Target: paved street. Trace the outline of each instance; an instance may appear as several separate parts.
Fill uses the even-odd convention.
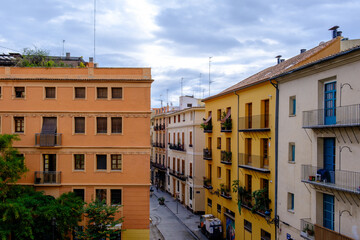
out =
[[[178,203],[168,194],[164,192],[155,190],[152,197],[150,199],[150,217],[152,221],[150,232],[150,239],[153,240],[165,239],[166,240],[190,240],[195,239],[206,240],[207,238],[202,234],[198,228],[199,222],[200,217],[192,213],[179,203]],[[159,205],[158,200],[159,197],[165,197],[165,205]]]

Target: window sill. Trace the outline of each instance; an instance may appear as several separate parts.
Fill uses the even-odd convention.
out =
[[[81,173],[82,171],[84,174],[85,170],[83,169],[74,169],[73,172]]]
[[[287,211],[292,214],[295,214],[295,211],[290,209],[287,210]]]
[[[74,133],[74,135],[86,135],[86,133]]]
[[[111,135],[123,135],[122,131],[121,133],[111,133]]]
[[[297,162],[293,161],[288,161],[289,164],[295,164]]]
[[[114,172],[121,173],[123,171],[121,170],[112,169],[111,171],[110,169],[110,172]]]
[[[293,114],[289,114],[289,117],[296,117],[296,113],[294,116]]]

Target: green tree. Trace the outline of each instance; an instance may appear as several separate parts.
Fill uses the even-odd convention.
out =
[[[51,196],[44,195],[43,192],[37,192],[32,187],[19,185],[15,184],[27,170],[24,161],[24,157],[19,155],[19,152],[12,145],[13,141],[20,139],[15,135],[6,135],[0,135],[0,239],[7,240],[10,235],[17,239],[43,239],[54,231],[56,239],[66,239],[67,234],[79,224],[83,210],[84,202],[73,193],[67,193],[63,194],[57,199]],[[53,225],[54,220],[56,221],[56,225]]]
[[[115,219],[115,215],[119,210],[121,206],[119,205],[106,205],[105,200],[101,201],[99,200],[95,200],[87,205],[84,210],[85,217],[87,218],[87,224],[84,231],[77,231],[76,234],[79,239],[95,240],[104,239],[115,239],[117,234],[122,230],[116,228],[116,225],[124,221],[121,219],[123,218]]]
[[[12,147],[13,141],[17,141],[20,140],[17,135],[3,134],[5,135],[0,135],[0,200],[5,198],[10,186],[18,180],[19,180],[24,173],[28,171],[25,165],[24,157],[19,153],[17,149]]]

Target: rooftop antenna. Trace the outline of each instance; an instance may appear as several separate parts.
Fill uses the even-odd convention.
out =
[[[161,102],[161,107],[162,109],[163,105],[162,95],[161,93],[159,101]]]
[[[212,81],[211,83],[210,73],[211,61],[212,57],[209,57],[209,97],[210,95],[211,90],[210,88]]]
[[[201,79],[202,75],[200,72],[199,77],[199,98],[201,98]]]
[[[180,83],[181,81],[181,96],[183,96],[183,78],[182,76]]]
[[[95,50],[96,50],[95,46],[96,40],[95,35],[96,37],[96,0],[94,0],[94,41],[93,39],[94,44],[94,54],[93,52],[94,56],[94,62],[96,62],[96,53],[95,55],[96,51]]]
[[[167,106],[169,106],[169,100],[168,95],[169,89],[166,89],[167,95]]]
[[[63,40],[63,47],[62,52],[62,56],[64,56],[64,48],[65,40]]]

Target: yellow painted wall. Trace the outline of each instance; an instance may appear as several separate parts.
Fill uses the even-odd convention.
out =
[[[128,229],[122,232],[122,239],[127,240],[140,240],[138,239],[144,240],[148,240],[150,237],[150,233],[149,229]]]

